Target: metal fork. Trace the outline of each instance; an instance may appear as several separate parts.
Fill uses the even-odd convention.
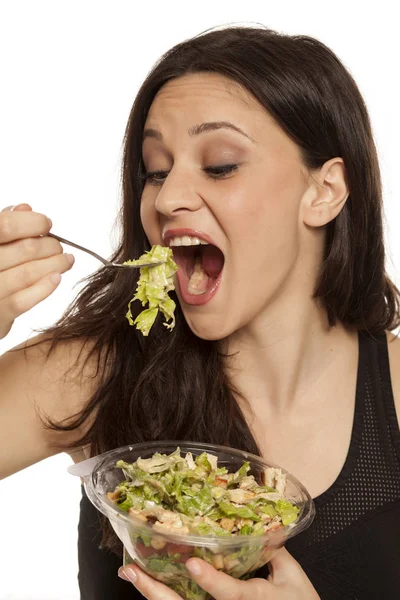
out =
[[[48,233],[47,236],[52,237],[63,243],[76,248],[87,253],[91,255],[97,259],[101,262],[107,267],[126,268],[133,268],[135,269],[143,267],[152,266],[156,266],[164,263],[166,261],[151,262],[147,263],[143,263],[139,265],[135,265],[115,263],[109,261],[105,259],[96,253],[86,248],[52,233]]]

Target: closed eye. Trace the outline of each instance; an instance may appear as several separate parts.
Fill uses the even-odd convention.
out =
[[[237,170],[239,166],[236,164],[232,164],[228,165],[224,165],[212,167],[206,167],[202,170],[209,175],[213,179],[222,179],[227,175]],[[168,171],[152,171],[140,175],[140,178],[151,185],[161,185],[165,180],[168,175]]]

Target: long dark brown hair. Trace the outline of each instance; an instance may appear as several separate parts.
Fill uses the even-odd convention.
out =
[[[399,293],[386,274],[382,216],[381,176],[367,108],[353,78],[335,54],[320,41],[305,35],[287,35],[262,27],[229,26],[210,30],[177,45],[163,55],[150,72],[139,91],[130,114],[125,134],[122,173],[123,197],[121,211],[122,239],[111,260],[122,261],[137,257],[150,248],[139,215],[144,169],[141,154],[143,128],[151,104],[158,90],[167,82],[188,73],[213,72],[229,77],[252,93],[284,131],[299,147],[304,164],[309,170],[317,169],[332,157],[342,157],[346,167],[349,196],[340,214],[327,226],[324,261],[315,289],[315,297],[322,301],[332,327],[337,321],[371,333],[394,329],[399,323]],[[82,412],[61,423],[47,422],[48,427],[60,431],[76,429],[95,411],[94,423],[74,446],[90,443],[92,455],[127,444],[160,439],[183,439],[230,445],[258,454],[259,450],[227,379],[217,341],[205,341],[192,334],[177,301],[175,329],[170,333],[157,321],[147,339],[129,325],[125,315],[136,286],[137,274],[102,269],[85,278],[86,285],[56,324],[44,330],[52,339],[49,356],[59,341],[77,338],[95,341],[89,357],[95,355],[102,381]],[[106,354],[113,367],[105,374]],[[112,547],[112,535],[107,534],[105,544]]]

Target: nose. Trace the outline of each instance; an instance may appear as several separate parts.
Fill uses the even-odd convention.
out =
[[[201,196],[194,181],[195,177],[191,176],[190,174],[176,171],[175,173],[171,170],[159,191],[155,203],[155,207],[158,212],[168,217],[173,215],[181,211],[188,211],[192,212],[198,210],[204,204]]]

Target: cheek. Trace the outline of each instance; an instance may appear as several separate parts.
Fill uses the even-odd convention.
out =
[[[154,207],[154,203],[151,198],[147,195],[143,195],[141,200],[140,211],[140,216],[142,225],[146,235],[151,245],[153,245],[161,243],[159,225],[158,221],[157,212]]]
[[[239,189],[231,190],[231,194],[226,196],[224,211],[217,216],[225,229],[230,247],[231,263],[235,273],[235,279],[244,282],[243,293],[249,282],[259,279],[260,272],[269,274],[258,287],[261,295],[280,285],[295,262],[299,252],[299,204],[301,196],[299,189],[290,182],[274,177],[267,178],[258,176],[256,185],[250,182]]]
[[[266,218],[277,221],[284,217],[291,217],[298,209],[298,200],[299,194],[303,189],[303,184],[297,175],[296,165],[289,161],[275,162],[269,162],[265,160],[250,168],[239,178],[233,178],[231,182],[224,190],[224,209],[237,218],[241,217],[248,219]]]
[[[217,218],[223,225],[230,241],[236,246],[239,239],[243,241],[242,247],[246,245],[249,251],[256,245],[264,244],[269,241],[275,240],[280,245],[286,241],[288,237],[292,237],[296,235],[299,219],[298,215],[299,205],[294,190],[284,186],[272,186],[267,183],[265,185],[249,186],[241,190],[237,190],[226,196],[223,210],[219,211]],[[249,240],[244,244],[244,239]]]

